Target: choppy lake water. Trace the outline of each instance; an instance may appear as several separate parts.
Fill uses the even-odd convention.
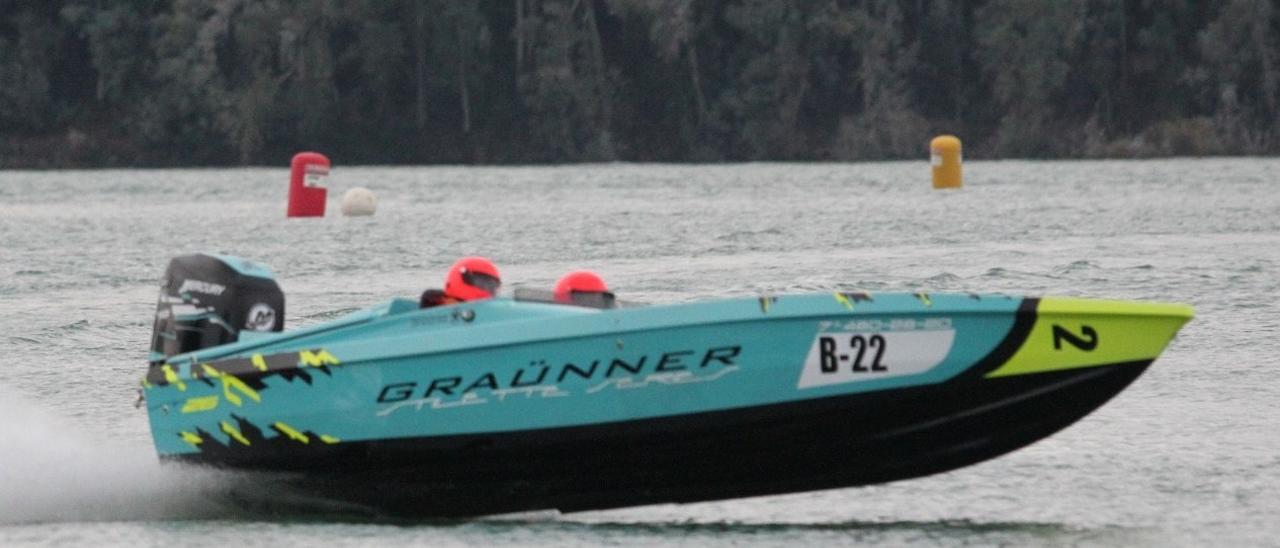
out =
[[[489,168],[334,168],[328,218],[287,220],[283,216],[287,169],[0,172],[0,545],[35,544],[452,545],[746,544],[1037,545],[1280,545],[1280,321],[1275,300],[1280,283],[1280,159],[1209,159],[1099,162],[969,162],[963,191],[933,192],[925,162],[857,164],[631,165]],[[284,507],[267,516],[214,497],[224,477],[158,465],[134,390],[143,371],[159,277],[171,256],[202,251],[231,253],[269,263],[288,296],[288,327],[314,323],[395,295],[411,296],[440,283],[445,269],[459,255],[482,254],[497,260],[508,283],[547,288],[563,271],[593,268],[625,299],[654,302],[831,289],[1008,292],[1172,301],[1194,304],[1198,315],[1147,373],[1102,409],[1055,436],[1012,454],[955,472],[880,486],[682,506],[672,505],[564,515],[548,513],[443,523],[336,523],[297,518]],[[373,218],[337,217],[336,196],[354,185],[370,187],[380,199]]]

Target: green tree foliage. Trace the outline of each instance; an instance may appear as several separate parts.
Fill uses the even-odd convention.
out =
[[[955,133],[965,139],[967,156],[1063,157],[1280,153],[1280,9],[1273,0],[796,0],[496,0],[484,2],[430,0],[0,0],[0,166],[283,164],[297,150],[321,149],[343,163],[799,160],[918,158],[934,133]]]
[[[59,29],[56,18],[45,10],[18,1],[0,2],[0,122],[7,132],[35,132],[49,129],[57,115],[54,109],[52,84],[54,65],[60,54]]]
[[[1086,13],[1086,0],[1062,0],[1047,2],[1034,2],[1023,0],[992,0],[978,12],[978,18],[986,23],[978,31],[978,56],[986,76],[991,80],[996,106],[1003,114],[993,139],[996,153],[1003,156],[1040,156],[1052,153],[1058,131],[1054,123],[1058,113],[1056,107],[1063,102],[1067,76],[1070,69],[1069,56],[1081,36]]]
[[[899,2],[892,0],[872,0],[850,11],[842,18],[840,13],[831,13],[831,21],[847,20],[839,34],[850,41],[857,60],[856,71],[848,81],[858,82],[855,100],[861,108],[841,120],[837,157],[856,159],[901,158],[918,156],[921,148],[920,135],[928,135],[928,121],[914,109],[909,80],[911,70],[919,61],[919,43],[909,43],[904,13]]]
[[[1215,84],[1210,90],[1214,95],[1220,130],[1232,147],[1248,153],[1260,153],[1272,149],[1277,137],[1275,130],[1280,119],[1280,26],[1280,12],[1270,0],[1231,0],[1223,6],[1218,18],[1200,34],[1200,44],[1210,82]]]
[[[597,11],[598,3],[590,0],[527,0],[525,8],[532,8],[523,16],[530,55],[518,79],[520,101],[531,122],[527,127],[533,142],[530,152],[537,161],[613,160],[615,156],[612,127],[615,75],[604,61]]]

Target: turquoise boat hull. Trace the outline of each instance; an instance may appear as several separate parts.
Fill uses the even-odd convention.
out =
[[[1193,312],[1183,305],[966,294],[825,293],[602,310],[506,299],[427,309],[403,298],[305,329],[268,334],[169,358],[150,368],[143,384],[155,447],[163,459],[262,472],[308,494],[382,516],[447,517],[546,509],[569,511],[669,502],[687,502],[873,484],[931,474],[986,460],[1043,438],[1081,418],[1123,389],[1155,359]]]

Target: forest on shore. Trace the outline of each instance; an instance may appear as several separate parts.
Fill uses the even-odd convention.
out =
[[[223,165],[284,165],[297,150],[320,150],[341,164],[794,161],[924,158],[929,137],[948,132],[962,137],[967,158],[1079,158],[1187,155],[1266,155],[1280,153],[1280,7],[1272,0],[320,0],[0,0],[0,168]]]

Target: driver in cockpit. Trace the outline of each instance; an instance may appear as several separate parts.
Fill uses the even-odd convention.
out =
[[[463,258],[454,263],[447,273],[443,290],[429,288],[421,295],[420,306],[425,308],[493,298],[497,293],[501,285],[499,270],[491,261],[485,258],[472,256]]]

